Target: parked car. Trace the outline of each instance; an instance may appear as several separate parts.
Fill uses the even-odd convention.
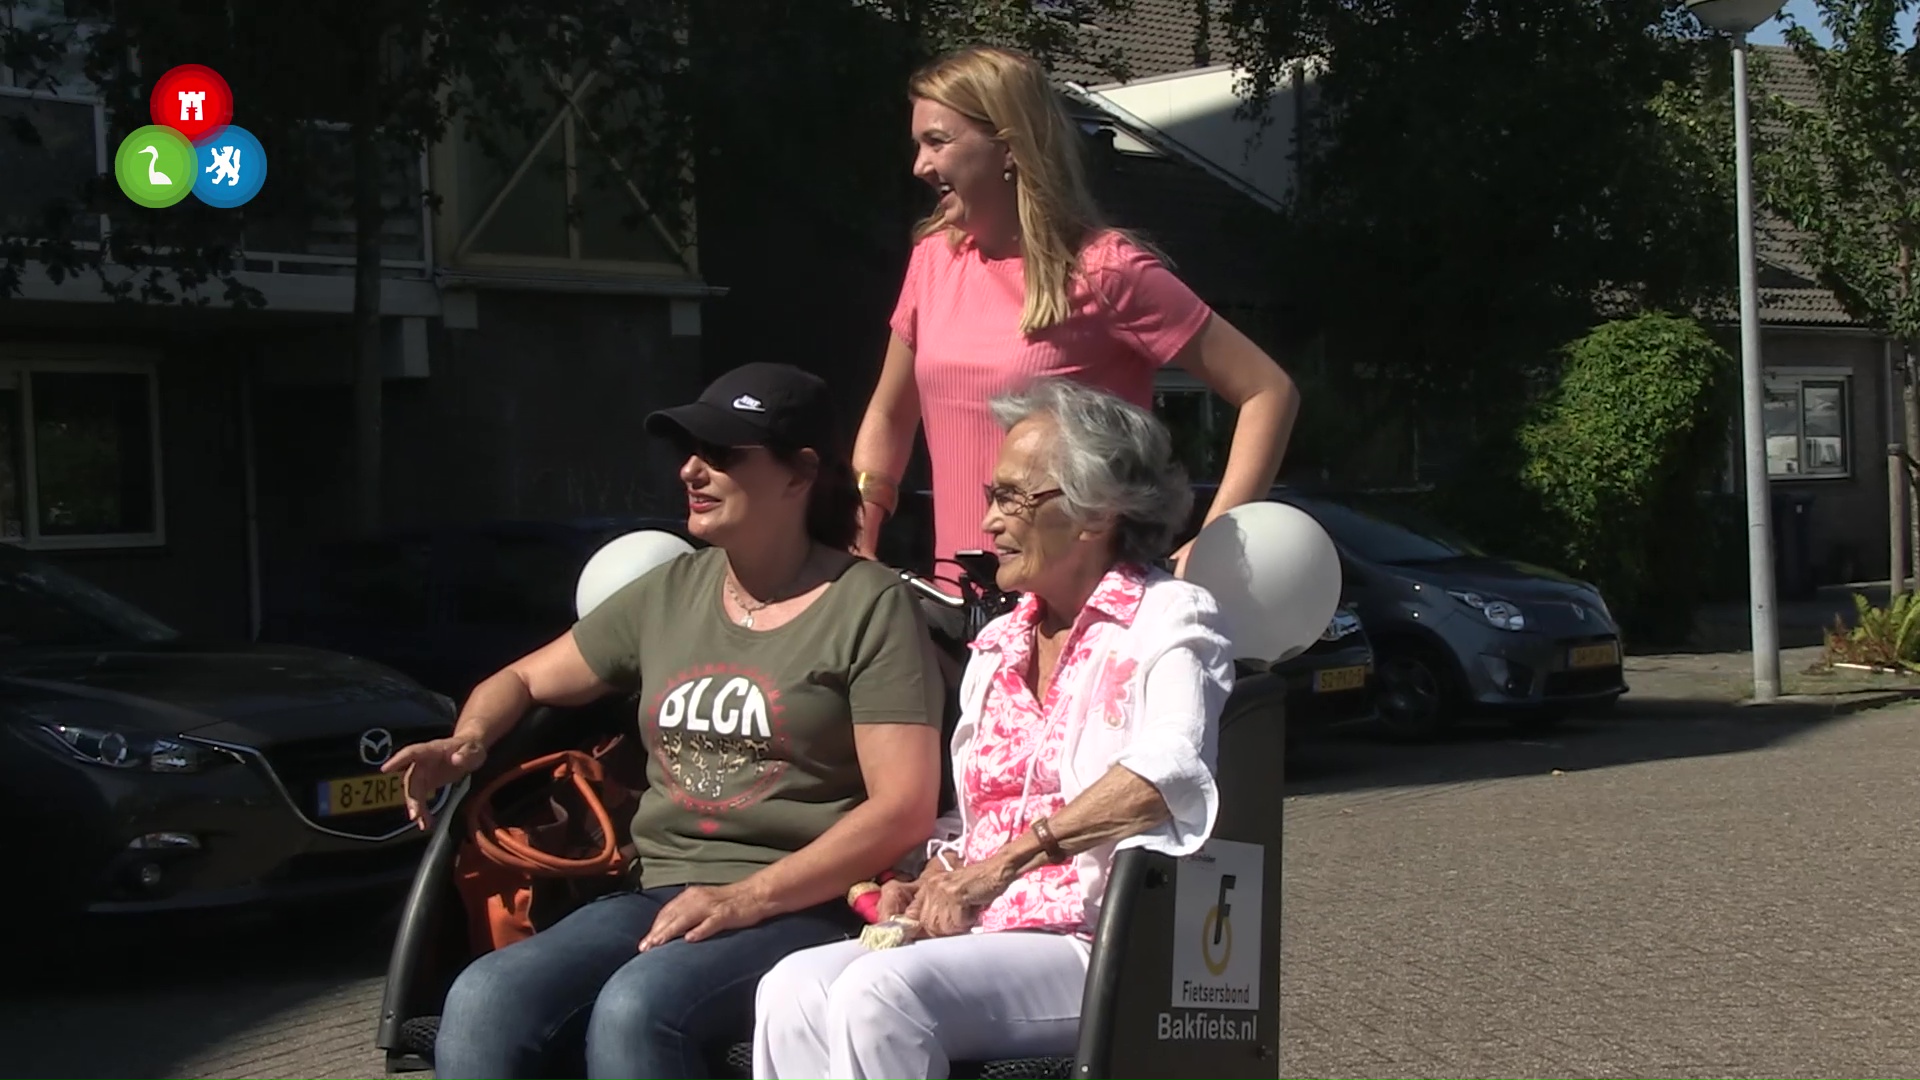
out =
[[[1287,681],[1287,737],[1292,742],[1334,727],[1371,720],[1376,716],[1375,659],[1372,645],[1356,607],[1343,602],[1321,637],[1309,649],[1270,668]]]
[[[263,636],[364,657],[402,672],[435,691],[461,702],[479,681],[566,631],[574,620],[574,588],[585,562],[605,543],[632,530],[663,529],[689,539],[684,518],[625,516],[553,521],[506,521],[408,531],[326,545],[296,560],[268,584]]]
[[[1378,709],[1381,721],[1397,736],[1429,737],[1472,712],[1494,713],[1525,727],[1549,724],[1572,713],[1605,710],[1625,692],[1620,630],[1596,587],[1550,569],[1497,557],[1402,508],[1363,496],[1309,494],[1281,486],[1269,496],[1307,512],[1330,534],[1341,554],[1344,596],[1353,601],[1376,649]]]
[[[25,922],[39,933],[64,918],[187,911],[299,900],[332,900],[405,889],[427,838],[407,821],[398,778],[377,771],[398,747],[451,732],[451,701],[379,665],[311,649],[192,641],[136,606],[13,546],[0,545],[0,802],[15,854],[14,901],[40,918]]]

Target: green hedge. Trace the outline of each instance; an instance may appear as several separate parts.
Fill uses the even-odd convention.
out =
[[[1733,360],[1696,321],[1659,312],[1603,324],[1564,349],[1560,381],[1517,432],[1521,485],[1537,505],[1539,526],[1534,545],[1559,568],[1594,581],[1637,635],[1665,640],[1684,639],[1715,554],[1712,501],[1702,497],[1724,459],[1735,369]]]

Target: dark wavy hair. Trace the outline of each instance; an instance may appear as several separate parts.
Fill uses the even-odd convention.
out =
[[[849,454],[835,447],[810,447],[819,459],[805,513],[805,528],[810,540],[838,551],[849,550],[857,539],[863,500],[858,490]],[[803,447],[773,447],[772,452],[776,459],[791,468],[803,468],[800,458]]]

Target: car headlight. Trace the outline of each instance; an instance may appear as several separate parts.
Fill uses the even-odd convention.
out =
[[[447,695],[435,692],[431,696],[438,708],[449,718],[455,717],[458,712],[458,707],[454,699]]]
[[[1475,592],[1449,590],[1449,594],[1465,605],[1481,612],[1489,624],[1499,629],[1516,632],[1524,630],[1526,626],[1524,615],[1517,606],[1507,601],[1485,597]]]
[[[217,753],[209,748],[186,741],[84,726],[42,723],[39,728],[76,759],[91,764],[122,770],[139,770],[160,773],[196,773],[219,759]]]
[[[1321,636],[1323,642],[1334,642],[1361,631],[1361,623],[1357,615],[1350,606],[1344,605],[1338,608]]]

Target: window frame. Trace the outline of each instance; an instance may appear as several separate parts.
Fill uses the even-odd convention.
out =
[[[167,541],[160,380],[154,355],[130,349],[0,345],[0,373],[19,378],[20,396],[19,419],[23,435],[20,449],[22,534],[19,538],[0,538],[0,542],[33,551],[121,549],[164,547]],[[49,536],[40,535],[39,479],[34,421],[32,377],[35,371],[88,374],[137,374],[146,378],[150,446],[153,528],[148,532]]]
[[[1831,367],[1785,367],[1766,369],[1763,373],[1763,401],[1790,387],[1796,399],[1796,462],[1802,471],[1776,474],[1772,469],[1772,454],[1766,456],[1769,483],[1817,482],[1849,480],[1855,477],[1855,429],[1853,390],[1854,371],[1849,368]],[[1838,389],[1841,409],[1841,446],[1843,463],[1840,469],[1815,472],[1806,471],[1806,390],[1810,387]]]
[[[676,237],[662,222],[616,161],[602,160],[621,180],[614,189],[624,191],[648,228],[667,250],[666,260],[585,257],[581,220],[575,212],[584,193],[582,174],[588,156],[602,153],[582,129],[588,122],[576,102],[600,76],[593,71],[574,81],[547,72],[547,78],[566,96],[509,169],[498,191],[478,191],[468,188],[461,179],[462,154],[484,152],[468,144],[466,116],[458,117],[448,126],[446,135],[431,148],[430,173],[440,200],[433,243],[447,268],[548,274],[691,281],[698,277],[697,244],[692,236]],[[487,250],[480,240],[530,171],[540,167],[536,160],[557,140],[560,144],[565,201],[557,208],[566,224],[566,255],[538,255]],[[472,221],[462,224],[463,208],[469,204],[481,208]],[[691,201],[679,208],[690,225],[695,217]]]

